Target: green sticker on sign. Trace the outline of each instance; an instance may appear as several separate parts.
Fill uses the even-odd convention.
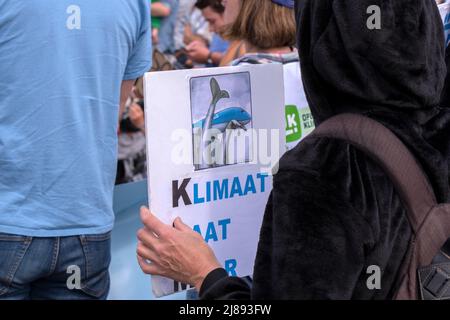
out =
[[[293,105],[287,105],[285,109],[286,121],[286,139],[287,143],[289,143],[297,141],[301,139],[302,135],[302,131],[300,115],[298,111],[297,106]]]

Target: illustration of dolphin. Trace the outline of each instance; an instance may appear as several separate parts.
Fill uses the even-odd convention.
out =
[[[202,135],[200,148],[202,156],[208,148],[214,138],[211,134],[210,130],[215,129],[226,135],[226,131],[229,130],[240,129],[247,130],[246,126],[252,119],[250,114],[245,110],[243,108],[237,107],[228,108],[217,113],[215,111],[219,100],[231,98],[229,92],[220,88],[219,84],[215,78],[211,78],[210,84],[212,99],[205,118],[193,124],[193,129],[198,128],[202,128]],[[203,165],[200,165],[199,168],[205,168],[212,167],[215,165],[205,165],[202,160]],[[223,154],[225,160],[226,158],[226,147],[224,144],[224,152]]]
[[[211,128],[219,130],[221,132],[225,132],[226,129],[233,129],[240,128],[245,130],[245,125],[251,122],[251,117],[249,113],[242,108],[238,107],[231,107],[214,114],[214,116],[211,124]],[[205,119],[200,120],[193,125],[193,128],[203,128],[206,121],[206,117]]]

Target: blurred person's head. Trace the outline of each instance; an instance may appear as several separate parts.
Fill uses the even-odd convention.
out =
[[[224,36],[232,40],[244,40],[252,49],[261,50],[265,50],[284,47],[294,47],[296,43],[296,24],[294,12],[292,9],[293,1],[285,0],[223,0],[222,2],[226,8],[224,16],[228,26]]]
[[[224,21],[226,25],[229,25],[233,23],[236,19],[239,13],[239,12],[241,5],[242,0],[222,0],[222,4],[225,8],[224,15]]]
[[[223,5],[221,0],[197,0],[195,6],[202,11],[202,13],[205,19],[209,24],[210,31],[212,32],[219,33],[222,29],[225,24],[224,21],[224,13],[225,9]]]

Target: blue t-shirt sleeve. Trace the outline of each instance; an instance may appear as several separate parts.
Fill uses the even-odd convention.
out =
[[[144,7],[146,11],[140,15],[142,21],[141,26],[141,31],[139,36],[134,46],[131,51],[128,61],[123,80],[133,80],[138,78],[150,70],[152,63],[152,54],[151,31],[151,22],[150,9],[149,5]]]

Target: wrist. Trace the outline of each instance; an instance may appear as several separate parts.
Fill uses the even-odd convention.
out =
[[[213,287],[219,282],[229,277],[228,273],[225,269],[221,268],[219,268],[212,271],[207,275],[198,291],[200,299],[204,298],[208,299],[208,292],[210,292],[212,287]]]
[[[213,264],[212,264],[207,268],[203,269],[206,270],[193,280],[193,283],[192,283],[197,290],[199,292],[205,280],[211,272],[212,272],[217,269],[222,269],[222,267],[218,262]]]
[[[207,58],[207,63],[210,64],[214,64],[213,57],[213,52],[211,51],[209,51]]]

